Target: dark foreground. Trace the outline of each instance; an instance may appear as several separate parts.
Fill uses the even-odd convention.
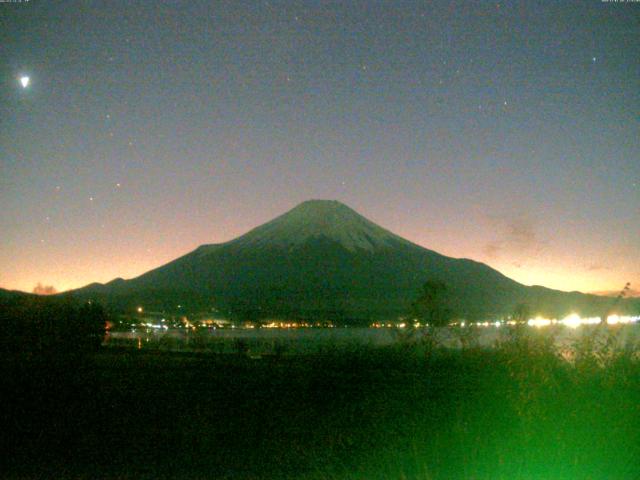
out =
[[[640,470],[640,364],[634,352],[617,351],[604,356],[587,345],[570,364],[546,343],[519,339],[494,350],[431,351],[423,346],[403,345],[375,349],[360,347],[317,355],[252,359],[242,355],[185,354],[110,350],[71,356],[10,356],[2,362],[2,380],[6,393],[2,410],[3,478],[39,478],[334,479],[638,479]]]

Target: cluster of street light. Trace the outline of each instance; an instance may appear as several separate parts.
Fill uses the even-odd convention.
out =
[[[602,323],[602,317],[581,317],[577,312],[560,319],[551,319],[540,316],[528,319],[525,323],[529,326],[538,328],[554,325],[561,325],[572,328],[576,328],[583,325],[597,325]],[[320,327],[331,328],[335,326],[331,323],[323,322],[310,323],[302,321],[272,321],[263,323],[262,328],[305,328]],[[504,325],[512,326],[523,323],[510,319],[508,320],[500,320],[476,322],[462,321],[455,322],[450,325],[462,327],[493,327],[498,328]],[[606,325],[622,325],[640,322],[640,316],[612,314],[606,317]],[[374,322],[369,326],[373,328],[405,328],[411,325],[406,319],[401,318],[399,322]],[[169,326],[150,323],[142,323],[138,326],[161,330],[167,330]],[[186,317],[182,317],[185,328],[195,329],[195,325],[189,322]],[[428,327],[429,323],[422,323],[415,321],[412,325],[415,328]],[[252,323],[245,323],[238,328],[256,328]],[[202,321],[202,326],[212,326],[214,321]],[[237,328],[239,327],[225,320],[229,328]],[[144,310],[141,306],[136,309],[137,313],[142,314]],[[162,319],[163,325],[166,319]],[[216,326],[224,326],[217,323]]]
[[[554,319],[544,318],[540,316],[528,319],[525,324],[534,327],[544,327],[552,325],[563,325],[572,328],[576,328],[582,325],[597,325],[602,323],[601,317],[582,317],[575,313],[573,313],[561,319]],[[520,323],[514,320],[506,320],[504,321],[491,321],[475,322],[461,321],[452,323],[453,326],[466,327],[474,326],[477,327],[494,327],[498,328],[504,325],[514,326]],[[634,316],[613,314],[606,317],[606,324],[611,325],[615,325],[628,324],[640,322],[640,316]],[[409,322],[403,321],[399,323],[389,322],[376,322],[371,324],[371,328],[406,328]],[[413,322],[413,328],[428,327],[429,323]]]

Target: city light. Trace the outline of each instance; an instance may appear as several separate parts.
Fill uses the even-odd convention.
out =
[[[640,321],[640,316],[634,316],[636,317],[628,316],[621,316],[614,314],[607,317],[607,322],[609,325],[624,324],[632,323]]]
[[[576,328],[581,325],[581,320],[580,316],[574,313],[568,316],[561,320],[562,324],[571,328]]]
[[[537,318],[529,319],[527,323],[530,326],[538,327],[542,327],[547,326],[551,324],[551,320],[546,318],[536,317]]]

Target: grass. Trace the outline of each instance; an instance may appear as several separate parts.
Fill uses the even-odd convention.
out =
[[[581,339],[568,358],[545,338],[532,332],[508,336],[497,348],[488,349],[473,347],[457,350],[431,347],[420,339],[383,347],[350,345],[311,355],[287,355],[254,360],[240,354],[152,352],[110,348],[91,355],[49,358],[7,358],[3,363],[2,377],[8,392],[3,410],[5,466],[3,478],[128,478],[359,479],[640,479],[640,363],[636,351]]]

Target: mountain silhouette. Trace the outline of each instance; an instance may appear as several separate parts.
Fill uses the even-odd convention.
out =
[[[34,297],[34,295],[29,293],[24,292],[15,290],[9,290],[0,288],[0,302],[1,302],[18,298]]]
[[[117,279],[105,284],[92,284],[73,292],[79,296],[98,299],[119,309],[132,309],[140,304],[151,310],[176,311],[179,304],[182,311],[201,312],[213,309],[239,319],[286,317],[353,323],[395,318],[406,313],[425,281],[436,280],[446,284],[450,302],[459,317],[474,320],[495,318],[512,312],[518,303],[527,303],[535,314],[559,317],[572,311],[584,314],[600,314],[610,299],[575,292],[567,293],[540,287],[528,287],[518,283],[486,265],[472,260],[447,257],[406,240],[375,224],[340,202],[327,200],[310,200],[233,240],[219,244],[204,245],[173,261],[130,280]]]

